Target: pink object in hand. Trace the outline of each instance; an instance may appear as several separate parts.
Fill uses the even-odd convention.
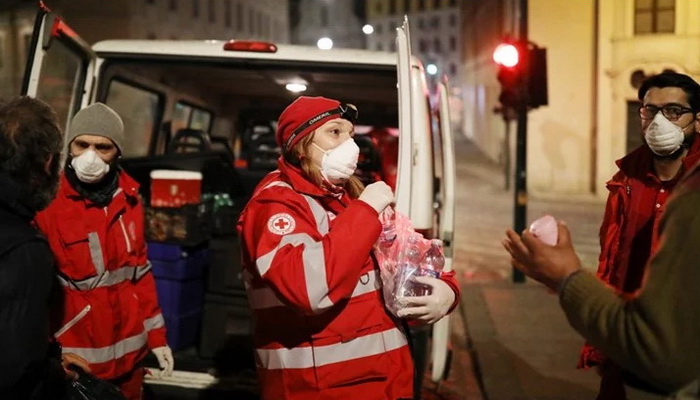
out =
[[[555,218],[549,215],[545,215],[536,220],[530,225],[529,230],[534,236],[544,243],[553,246],[557,244],[558,238],[558,227]]]

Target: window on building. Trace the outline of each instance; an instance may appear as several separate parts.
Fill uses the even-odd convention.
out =
[[[438,9],[439,7],[439,0],[432,0],[432,9]]]
[[[232,17],[231,12],[232,14],[231,0],[225,0],[225,9],[224,13],[225,25],[227,27],[231,27],[232,21]]]
[[[419,42],[419,52],[422,53],[426,53],[428,50],[428,45],[426,40],[424,39],[420,39]]]
[[[200,0],[192,0],[192,12],[193,18],[198,18],[200,14]]]
[[[396,43],[395,41],[391,41],[390,44],[390,51],[392,52],[396,52]]]
[[[326,6],[322,6],[320,9],[320,13],[321,25],[323,27],[327,27],[328,25],[329,16],[328,13],[328,9]]]
[[[635,0],[635,34],[672,33],[675,31],[675,0]]]
[[[397,13],[396,6],[396,0],[389,0],[389,14],[391,14],[392,15]]]
[[[457,5],[457,0],[449,0],[449,7],[456,7]]]
[[[259,12],[257,15],[257,29],[258,29],[256,33],[257,35],[261,36],[265,34],[265,28],[263,22],[263,16],[262,12]]]
[[[381,42],[378,42],[376,45],[376,50],[381,51],[383,51],[383,46]]]
[[[244,30],[244,7],[242,3],[238,2],[236,5],[236,14],[237,24],[236,28],[239,32]]]
[[[425,9],[425,0],[418,0],[418,11],[424,11]]]
[[[439,38],[435,38],[434,41],[434,49],[435,53],[441,53],[442,49],[441,48],[441,43]]]
[[[449,68],[450,72],[450,75],[454,77],[455,76],[457,75],[457,68],[455,64],[453,63],[451,63]]]
[[[172,11],[176,11],[177,9],[177,4],[176,0],[169,0],[169,10]]]
[[[425,25],[424,20],[423,18],[418,18],[418,29],[422,31],[423,30],[425,29]]]
[[[457,24],[457,16],[454,14],[450,14],[449,18],[449,22],[451,27],[455,27]]]
[[[380,1],[379,1],[375,3],[375,12],[380,15],[384,14],[383,13],[383,3]]]
[[[403,12],[407,14],[408,13],[410,12],[410,8],[411,0],[404,0],[403,3]]]
[[[449,39],[449,47],[451,52],[457,51],[456,50],[457,48],[456,39],[453,35]]]
[[[208,3],[208,19],[210,23],[214,23],[216,20],[216,16],[215,1],[213,0],[209,0]]]
[[[431,20],[431,28],[436,29],[439,27],[440,20],[438,16],[434,16]]]
[[[249,7],[248,18],[248,33],[252,34],[257,31],[257,27],[255,25],[256,20],[255,19],[255,13],[253,9]]]
[[[155,0],[146,0],[144,1],[148,4],[154,4],[155,2]]]

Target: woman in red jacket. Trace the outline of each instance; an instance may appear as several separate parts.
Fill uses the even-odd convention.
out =
[[[284,110],[279,119],[276,139],[283,152],[277,169],[262,180],[241,216],[238,226],[242,242],[244,275],[250,304],[254,311],[256,360],[263,399],[393,399],[413,398],[413,367],[405,334],[399,322],[386,311],[381,294],[381,282],[371,250],[381,231],[378,215],[393,202],[393,192],[384,182],[375,182],[365,188],[353,175],[359,151],[353,139],[353,123],[358,113],[354,106],[321,97],[300,97]],[[412,309],[410,317],[432,323],[446,314],[457,303],[458,287],[452,275],[432,280],[433,292],[421,307]]]

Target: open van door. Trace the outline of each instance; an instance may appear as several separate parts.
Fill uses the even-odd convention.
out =
[[[413,141],[410,134],[413,130],[411,114],[412,106],[412,99],[411,70],[412,60],[408,23],[407,17],[405,17],[403,25],[397,28],[396,46],[397,50],[397,66],[399,117],[399,147],[396,188],[396,210],[410,217],[413,170],[412,166],[413,156]]]
[[[23,81],[21,94],[39,99],[50,105],[57,113],[61,129],[65,132],[68,123],[74,114],[83,106],[88,104],[92,87],[96,56],[88,44],[79,37],[58,15],[51,13],[49,9],[41,3],[36,20]]]
[[[442,176],[440,193],[441,197],[440,223],[439,227],[438,238],[443,241],[443,247],[445,259],[444,271],[451,271],[453,262],[453,244],[454,222],[455,192],[456,179],[454,145],[449,109],[449,102],[447,80],[443,79],[437,86],[438,98],[438,108],[437,112],[442,148]],[[433,325],[432,340],[432,365],[431,378],[432,382],[438,382],[446,377],[450,360],[448,347],[450,331],[449,325],[451,317],[448,315]]]

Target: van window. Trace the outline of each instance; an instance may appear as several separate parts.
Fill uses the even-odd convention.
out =
[[[59,40],[54,40],[43,59],[36,97],[50,105],[56,111],[59,121],[59,126],[64,130],[67,126],[67,122],[75,110],[81,99],[84,78],[82,71],[83,59],[67,45]]]
[[[213,116],[211,112],[203,108],[180,101],[175,104],[175,107],[172,120],[172,132],[174,133],[181,129],[188,128],[200,130],[205,132],[209,132]]]
[[[158,124],[163,109],[161,96],[156,92],[132,85],[120,80],[111,80],[105,103],[115,110],[121,117],[124,123],[125,132],[125,138],[123,146],[123,156],[130,157],[146,156],[148,154],[150,142],[154,133],[154,129]]]

